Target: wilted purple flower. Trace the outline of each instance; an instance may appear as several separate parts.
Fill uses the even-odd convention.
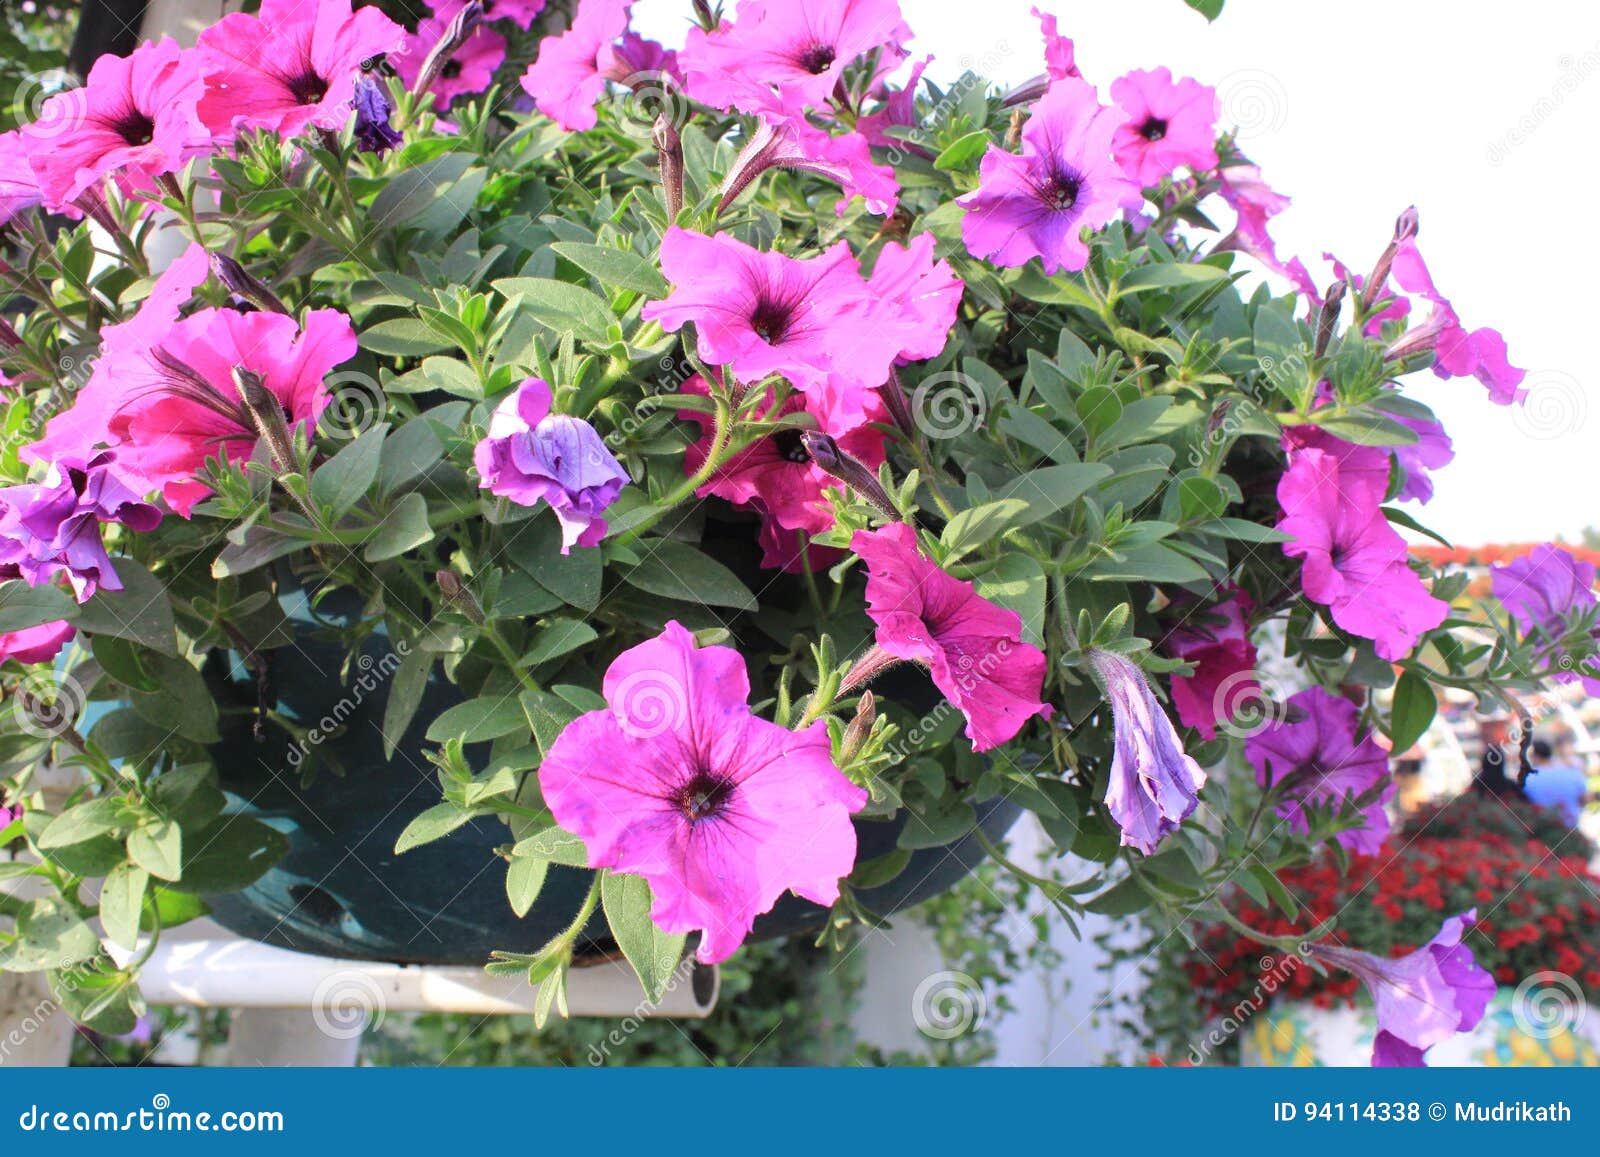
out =
[[[1477,921],[1474,909],[1446,920],[1437,935],[1426,946],[1398,959],[1383,959],[1362,951],[1331,945],[1312,945],[1311,955],[1354,973],[1367,987],[1374,1001],[1378,1025],[1372,1058],[1373,1066],[1423,1066],[1423,1052],[1458,1032],[1468,1031],[1478,1024],[1497,988],[1493,976],[1476,962],[1470,949],[1462,942],[1465,930]]]
[[[1397,788],[1389,777],[1387,756],[1368,733],[1357,735],[1357,705],[1314,686],[1296,694],[1287,701],[1287,717],[1246,740],[1245,752],[1262,784],[1272,783],[1278,790],[1277,812],[1294,831],[1305,832],[1309,826],[1304,810],[1308,804],[1339,806],[1371,791],[1377,784],[1390,780],[1380,797],[1363,807],[1363,827],[1340,832],[1335,838],[1343,846],[1358,854],[1376,854],[1392,828],[1384,804]]]
[[[532,506],[543,499],[554,510],[563,530],[563,555],[574,545],[593,546],[604,537],[608,525],[601,516],[630,478],[588,422],[570,416],[550,413],[552,395],[548,384],[540,378],[528,378],[496,408],[491,418],[488,434],[475,448],[474,461],[482,487],[519,505]]]
[[[1122,831],[1121,844],[1138,848],[1147,856],[1196,809],[1198,791],[1206,783],[1206,775],[1197,762],[1186,754],[1173,727],[1139,667],[1121,654],[1098,649],[1089,651],[1090,660],[1113,710],[1114,753],[1104,802]]]
[[[364,71],[356,79],[351,103],[356,113],[354,134],[357,150],[381,155],[403,143],[403,136],[390,126],[392,107],[386,86],[381,76]]]
[[[90,598],[101,586],[108,590],[122,589],[101,539],[100,523],[117,521],[139,532],[153,529],[161,522],[161,513],[111,472],[112,453],[99,452],[87,459],[64,457],[53,462],[44,482],[0,488],[0,577],[20,577],[37,587],[65,573],[80,603]]]

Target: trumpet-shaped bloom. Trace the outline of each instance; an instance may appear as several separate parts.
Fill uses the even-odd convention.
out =
[[[447,110],[455,97],[475,95],[484,92],[492,82],[496,71],[507,57],[507,43],[504,36],[487,25],[487,12],[484,21],[476,27],[440,70],[431,87],[437,111]],[[408,50],[394,62],[396,70],[409,89],[413,88],[428,55],[450,28],[452,22],[464,4],[442,4],[433,14],[418,21],[416,32],[410,36]]]
[[[872,531],[856,531],[850,545],[867,566],[866,596],[868,613],[876,625],[875,642],[889,657],[926,664],[936,687],[964,714],[974,751],[986,751],[1011,740],[1033,716],[1049,717],[1052,709],[1040,700],[1047,659],[1039,649],[1021,641],[1021,615],[978,596],[972,584],[952,577],[922,555],[914,529],[900,522]]]
[[[1290,204],[1289,197],[1278,193],[1265,183],[1257,166],[1245,163],[1230,165],[1218,171],[1219,194],[1236,213],[1235,228],[1214,246],[1214,251],[1234,250],[1245,253],[1290,282],[1309,299],[1320,302],[1320,292],[1301,259],[1296,256],[1285,263],[1279,257],[1267,227],[1270,220]]]
[[[0,663],[10,659],[24,665],[52,661],[75,633],[73,626],[64,620],[59,620],[0,634]],[[8,823],[4,808],[0,806],[0,829]]]
[[[1131,660],[1114,652],[1096,649],[1090,652],[1091,663],[1113,711],[1113,752],[1105,798],[1106,806],[1121,830],[1121,845],[1136,847],[1147,856],[1194,811],[1207,775],[1187,753],[1143,672]]]
[[[1394,414],[1394,420],[1414,431],[1418,437],[1417,442],[1393,447],[1394,454],[1405,475],[1405,481],[1396,497],[1398,501],[1414,500],[1423,504],[1431,500],[1434,491],[1431,473],[1449,464],[1454,458],[1453,444],[1441,423],[1423,418]]]
[[[1056,15],[1033,8],[1030,13],[1040,22],[1047,76],[1051,81],[1072,77],[1081,77],[1075,58],[1075,47],[1073,41],[1059,33]]]
[[[54,95],[45,103],[36,122],[23,128],[21,138],[47,207],[58,210],[112,177],[128,192],[147,192],[154,187],[154,177],[178,171],[188,160],[210,148],[210,136],[196,116],[196,104],[205,90],[194,62],[168,37],[140,45],[127,58],[104,54],[94,64],[83,87]]]
[[[608,80],[622,82],[642,70],[634,68],[634,57],[645,42],[631,36],[628,27],[633,0],[582,0],[572,23],[564,33],[542,39],[535,60],[520,82],[539,110],[569,132],[591,130],[597,123],[596,105]],[[630,42],[619,51],[617,45],[627,35]]]
[[[934,259],[935,238],[932,233],[921,233],[905,247],[891,241],[884,244],[867,284],[883,306],[879,311],[901,349],[897,360],[912,361],[934,358],[942,353],[962,298],[965,283],[955,275],[947,261]]]
[[[39,188],[37,176],[30,164],[24,138],[20,130],[0,134],[0,225],[26,210],[42,203],[43,195]]]
[[[1590,613],[1598,602],[1593,588],[1597,569],[1554,543],[1537,545],[1530,553],[1507,564],[1490,568],[1493,594],[1525,632],[1538,630],[1550,641],[1568,634],[1570,619]],[[1600,677],[1582,674],[1566,656],[1552,655],[1553,676],[1559,683],[1581,680],[1589,694],[1600,696]],[[1593,670],[1592,660],[1586,661],[1587,669]]]
[[[547,0],[481,0],[484,21],[510,20],[524,30],[530,27],[532,22],[545,8]],[[445,0],[434,7],[435,14],[448,21],[465,5],[464,0]]]
[[[968,211],[962,223],[963,239],[970,252],[1005,267],[1021,266],[1038,256],[1046,273],[1081,270],[1088,260],[1088,249],[1081,236],[1084,229],[1098,229],[1112,219],[1120,207],[1138,207],[1139,187],[1125,177],[1111,154],[1112,139],[1122,115],[1099,104],[1094,88],[1078,78],[1057,79],[1036,103],[1023,130],[1020,156],[991,143],[980,165],[980,187],[957,199]]]
[[[736,108],[747,113],[779,112],[796,113],[828,103],[848,66],[860,56],[878,50],[878,76],[893,70],[906,58],[902,45],[912,37],[895,0],[809,0],[805,3],[777,3],[770,0],[741,0],[734,20],[709,33],[691,28],[679,59],[689,94],[703,103],[722,109]]]
[[[1378,655],[1393,662],[1406,656],[1424,633],[1438,626],[1448,614],[1448,604],[1430,595],[1409,564],[1406,544],[1384,516],[1381,507],[1389,476],[1389,456],[1380,449],[1341,444],[1341,450],[1311,445],[1291,451],[1289,467],[1278,483],[1277,496],[1283,514],[1276,527],[1293,538],[1282,545],[1285,555],[1302,559],[1301,585],[1308,599],[1328,607],[1335,623],[1350,633],[1373,641]]]
[[[750,688],[744,661],[734,649],[716,646],[697,649],[692,634],[670,621],[661,635],[622,653],[608,668],[602,685],[607,706],[579,717],[558,736],[538,771],[543,798],[560,826],[583,840],[589,866],[640,875],[649,882],[654,898],[651,917],[667,933],[702,932],[697,957],[708,964],[726,959],[742,942],[759,914],[768,911],[787,890],[825,906],[837,901],[840,881],[853,868],[857,841],[849,816],[866,805],[867,793],[849,781],[834,764],[826,725],[821,720],[796,733],[753,715],[748,705]]]
[[[867,138],[857,131],[834,135],[813,126],[803,116],[787,117],[777,113],[764,116],[735,161],[724,182],[721,205],[727,206],[761,173],[771,168],[786,168],[816,173],[839,184],[844,192],[835,209],[841,216],[854,196],[861,195],[869,212],[882,215],[894,211],[900,190],[892,168],[872,161]]]
[[[1193,674],[1172,676],[1171,698],[1180,722],[1197,730],[1207,741],[1215,737],[1216,723],[1229,721],[1243,704],[1259,695],[1259,685],[1253,675],[1257,658],[1246,621],[1254,605],[1243,591],[1234,587],[1225,599],[1199,610],[1187,604],[1180,605],[1184,618],[1169,634],[1165,647],[1172,656],[1195,664]]]
[[[361,151],[382,155],[403,143],[403,136],[390,125],[392,109],[387,88],[377,76],[364,73],[356,79],[352,104],[357,116],[353,131],[357,147]]]
[[[400,55],[406,48],[406,32],[374,6],[352,11],[350,0],[262,0],[258,15],[231,13],[201,33],[195,49],[206,90],[198,105],[199,118],[216,137],[227,139],[238,129],[260,127],[290,138],[309,126],[339,130],[350,116],[355,81],[364,63],[384,54]]]
[[[65,575],[80,603],[92,597],[98,589],[117,590],[123,589],[102,542],[100,526],[106,522],[120,522],[139,532],[153,529],[161,520],[161,513],[115,477],[109,469],[111,454],[102,452],[87,459],[66,459],[53,463],[43,481],[0,488],[0,577],[19,578],[36,587]]]
[[[1215,90],[1190,78],[1174,80],[1169,69],[1136,70],[1112,83],[1111,96],[1127,119],[1117,128],[1113,141],[1114,155],[1127,176],[1142,186],[1153,186],[1183,165],[1196,174],[1211,170],[1218,164],[1215,141],[1218,106]]]
[[[499,404],[491,416],[488,434],[474,449],[474,463],[482,487],[525,507],[544,501],[553,509],[562,527],[564,555],[575,545],[594,546],[604,537],[608,526],[602,515],[630,478],[588,422],[566,415],[550,413],[552,395],[548,384],[539,378],[528,378]]]
[[[1431,942],[1416,951],[1396,959],[1386,959],[1353,949],[1323,944],[1312,946],[1313,955],[1355,974],[1367,987],[1374,1001],[1378,1025],[1372,1059],[1373,1066],[1423,1066],[1425,1050],[1459,1032],[1469,1031],[1480,1022],[1497,988],[1493,976],[1478,964],[1463,940],[1466,930],[1476,922],[1475,909],[1446,920]]]
[[[1287,701],[1285,717],[1246,739],[1245,750],[1261,784],[1272,783],[1280,793],[1277,811],[1295,831],[1306,832],[1310,826],[1304,810],[1308,804],[1337,807],[1371,791],[1377,784],[1388,783],[1381,796],[1362,807],[1363,826],[1337,833],[1337,842],[1359,854],[1376,854],[1388,836],[1391,825],[1384,805],[1397,789],[1389,775],[1387,753],[1367,734],[1357,734],[1358,710],[1354,704],[1317,686],[1297,693]]]

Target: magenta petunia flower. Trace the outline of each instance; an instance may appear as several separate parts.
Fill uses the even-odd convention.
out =
[[[1175,81],[1169,69],[1162,67],[1152,70],[1134,70],[1111,84],[1111,96],[1127,119],[1117,129],[1113,139],[1114,156],[1126,175],[1142,186],[1153,186],[1182,166],[1199,175],[1218,166],[1215,144],[1218,104],[1215,90],[1188,77]]]
[[[11,659],[23,665],[53,661],[64,646],[75,635],[75,629],[69,622],[59,620],[0,634],[0,663]],[[5,809],[0,808],[0,829],[10,821],[3,814]]]
[[[1204,608],[1181,602],[1176,608],[1184,617],[1166,638],[1164,649],[1173,657],[1195,664],[1193,674],[1171,676],[1171,700],[1180,722],[1197,730],[1207,741],[1215,737],[1217,723],[1229,721],[1242,705],[1259,694],[1259,685],[1254,676],[1257,649],[1250,640],[1247,619],[1255,607],[1247,594],[1236,587],[1230,587],[1227,597]]]
[[[142,44],[126,58],[105,54],[95,62],[83,87],[54,95],[45,103],[36,122],[21,129],[21,139],[47,208],[61,209],[108,178],[115,178],[127,192],[149,192],[157,176],[178,171],[192,158],[209,150],[211,140],[195,112],[204,88],[194,60],[167,37],[158,42]]]
[[[110,472],[111,454],[103,451],[86,459],[64,459],[52,464],[43,481],[0,488],[0,578],[20,578],[37,587],[65,575],[79,602],[87,601],[99,588],[114,591],[123,589],[102,542],[101,523],[118,522],[140,532],[153,529],[161,522],[161,512],[144,501]]]
[[[505,37],[485,24],[479,24],[440,70],[430,89],[435,97],[435,110],[446,111],[456,97],[480,94],[490,87],[496,71],[507,57],[507,44]],[[418,21],[416,32],[408,37],[408,50],[394,61],[395,68],[409,90],[414,87],[427,56],[446,33],[464,4],[442,4],[433,14]]]
[[[718,212],[722,212],[757,177],[769,168],[787,168],[815,173],[840,184],[844,193],[836,205],[836,212],[842,216],[853,197],[861,195],[869,212],[881,215],[894,212],[900,190],[892,168],[872,161],[867,138],[857,131],[833,135],[810,124],[804,117],[769,114],[761,118],[724,180]]]
[[[526,31],[532,22],[545,8],[547,0],[480,0],[484,21],[510,20]],[[443,0],[439,4],[431,5],[435,14],[447,20],[455,15],[465,4],[465,0]]]
[[[916,96],[924,72],[934,58],[929,55],[912,66],[909,77],[901,88],[890,90],[880,87],[881,104],[875,111],[857,116],[855,123],[855,130],[865,137],[870,145],[893,151],[910,151],[931,157],[931,153],[906,140],[888,135],[889,128],[917,128],[921,123],[916,107]]]
[[[671,621],[660,636],[623,652],[608,668],[602,685],[607,707],[580,716],[559,735],[538,771],[544,801],[561,827],[584,840],[589,866],[644,876],[655,895],[651,918],[667,933],[702,932],[697,957],[708,964],[724,960],[740,945],[759,916],[789,890],[820,905],[833,905],[856,857],[856,836],[849,817],[867,803],[868,794],[845,778],[833,761],[826,723],[820,720],[797,734],[753,715],[748,705],[750,689],[744,660],[731,647],[696,648],[692,634]]]
[[[1385,807],[1397,788],[1389,775],[1387,754],[1368,733],[1357,735],[1359,712],[1356,705],[1319,687],[1310,687],[1287,700],[1285,717],[1246,739],[1245,752],[1263,786],[1270,782],[1282,792],[1277,812],[1295,832],[1307,832],[1306,804],[1339,807],[1343,801],[1361,796],[1380,783],[1388,783],[1380,798],[1363,808],[1363,826],[1338,833],[1336,841],[1356,854],[1377,854],[1392,828]]]
[[[1048,719],[1052,709],[1040,700],[1047,659],[1039,649],[1021,641],[1021,615],[980,598],[972,584],[952,577],[922,555],[914,529],[903,523],[894,523],[877,530],[855,532],[850,546],[867,566],[866,596],[868,613],[876,624],[875,641],[883,656],[867,656],[859,665],[865,670],[881,669],[885,659],[914,661],[928,666],[933,683],[967,719],[966,733],[976,751],[987,751],[1012,739],[1034,715]]]
[[[562,554],[569,554],[572,546],[594,546],[604,538],[608,524],[602,516],[630,478],[591,425],[582,419],[550,412],[552,393],[545,380],[529,377],[497,406],[491,417],[487,436],[474,447],[474,463],[482,487],[525,507],[544,501],[551,507],[562,527]]]
[[[571,26],[562,34],[541,39],[536,59],[521,79],[521,86],[534,100],[539,110],[567,131],[583,131],[594,128],[598,119],[595,107],[605,89],[607,80],[623,81],[631,74],[610,75],[617,70],[611,47],[627,32],[633,0],[581,0]]]
[[[1492,593],[1525,632],[1538,631],[1550,641],[1568,634],[1570,620],[1591,612],[1598,602],[1594,589],[1597,568],[1554,543],[1536,545],[1528,554],[1502,566],[1491,566]],[[1571,660],[1559,655],[1550,656],[1553,677],[1559,682],[1581,681],[1590,695],[1600,696],[1600,677],[1580,674]],[[1596,628],[1596,638],[1600,642],[1600,628]]]
[[[1037,256],[1047,274],[1083,269],[1089,250],[1080,236],[1084,229],[1098,229],[1114,217],[1119,208],[1136,208],[1141,200],[1138,186],[1127,180],[1111,155],[1111,139],[1121,119],[1118,113],[1099,104],[1094,88],[1078,78],[1057,79],[1036,103],[1022,133],[1022,151],[1019,156],[991,143],[980,165],[980,187],[956,200],[968,210],[962,224],[963,240],[971,253],[1004,267],[1020,266]]]
[[[0,134],[0,226],[17,215],[42,203],[43,195],[38,184],[38,179],[30,163],[25,141],[19,129]]]
[[[1447,466],[1454,458],[1453,444],[1440,422],[1401,415],[1390,415],[1400,424],[1414,431],[1418,437],[1417,442],[1393,447],[1394,456],[1405,473],[1405,481],[1396,497],[1398,501],[1415,501],[1425,504],[1431,500],[1434,492],[1431,472]]]
[[[1057,16],[1034,7],[1030,12],[1040,22],[1047,76],[1051,81],[1072,77],[1082,77],[1076,64],[1074,41],[1059,34]]]
[[[887,241],[877,258],[868,285],[879,298],[884,325],[891,329],[900,348],[899,361],[927,360],[942,354],[962,298],[964,284],[945,260],[934,258],[935,237],[927,231],[912,239],[908,247]]]
[[[1335,623],[1351,634],[1373,640],[1378,656],[1395,662],[1407,655],[1424,633],[1438,626],[1448,614],[1448,604],[1430,595],[1408,563],[1407,545],[1380,510],[1389,478],[1389,455],[1379,448],[1355,446],[1319,435],[1320,443],[1291,449],[1289,466],[1277,485],[1277,497],[1283,513],[1276,527],[1293,538],[1282,546],[1286,555],[1302,559],[1301,585],[1306,597],[1328,607]]]
[[[893,71],[906,57],[903,45],[912,38],[896,0],[809,0],[805,3],[773,3],[768,0],[741,0],[733,23],[725,22],[713,32],[691,28],[679,57],[687,92],[696,100],[722,110],[736,108],[750,114],[777,112],[795,114],[826,105],[852,61],[875,50],[879,53],[875,78]]]
[[[1373,999],[1378,1023],[1372,1059],[1373,1066],[1423,1066],[1426,1050],[1458,1033],[1472,1030],[1481,1020],[1496,990],[1495,978],[1479,964],[1463,941],[1466,930],[1476,922],[1476,910],[1446,919],[1437,935],[1424,947],[1397,959],[1385,959],[1361,951],[1323,943],[1311,946],[1312,955],[1355,974],[1366,985]]]
[[[1186,751],[1142,670],[1128,658],[1115,652],[1096,649],[1089,651],[1090,661],[1113,711],[1113,758],[1108,773],[1105,804],[1121,830],[1121,846],[1133,846],[1148,855],[1194,811],[1207,775]]]
[[[207,90],[197,106],[200,118],[215,137],[226,139],[242,128],[264,128],[290,138],[309,126],[337,131],[349,118],[355,82],[363,64],[382,54],[399,55],[406,49],[406,32],[374,6],[352,11],[351,0],[262,0],[258,16],[232,12],[200,34],[195,51]]]
[[[875,317],[877,302],[862,279],[847,243],[841,240],[825,252],[804,260],[754,249],[728,234],[705,235],[675,227],[668,230],[661,247],[662,269],[675,288],[667,299],[645,305],[642,316],[675,331],[686,322],[694,322],[699,356],[711,363],[731,366],[740,381],[753,382],[773,373],[784,377],[803,390],[822,390],[833,373],[869,389],[882,385],[900,348]]]
[[[1273,272],[1287,279],[1305,296],[1320,303],[1321,294],[1303,262],[1297,256],[1286,263],[1279,258],[1267,228],[1268,221],[1291,203],[1289,198],[1272,190],[1265,182],[1257,166],[1247,163],[1227,166],[1218,171],[1219,195],[1236,212],[1236,223],[1233,229],[1213,247],[1213,251],[1239,251],[1251,256]]]

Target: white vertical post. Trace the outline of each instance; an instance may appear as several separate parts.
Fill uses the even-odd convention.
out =
[[[235,1010],[232,1015],[226,1064],[230,1067],[282,1067],[297,1066],[320,1067],[352,1067],[356,1063],[364,1025],[332,1024],[323,1009],[297,1009],[251,1008]]]
[[[69,1061],[75,1026],[71,1018],[61,1008],[50,992],[42,974],[34,973],[0,973],[0,1067],[65,1067]]]

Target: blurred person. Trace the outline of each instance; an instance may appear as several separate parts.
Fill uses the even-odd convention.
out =
[[[1473,783],[1473,790],[1479,794],[1504,799],[1524,796],[1524,790],[1507,770],[1510,753],[1507,749],[1511,738],[1511,721],[1508,715],[1501,714],[1487,717],[1481,721],[1480,728],[1484,749],[1480,769]]]
[[[1545,740],[1536,740],[1533,744],[1534,767],[1523,788],[1526,799],[1538,806],[1558,811],[1567,823],[1576,828],[1588,798],[1587,775],[1570,755],[1570,743],[1562,743],[1563,755],[1559,756]]]

